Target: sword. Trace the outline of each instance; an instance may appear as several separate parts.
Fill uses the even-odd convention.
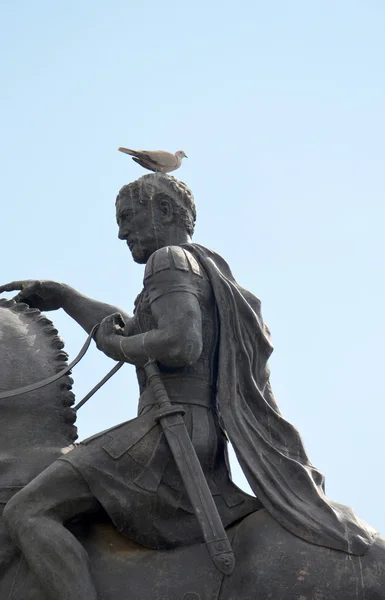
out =
[[[171,403],[166,389],[162,381],[159,369],[155,360],[151,360],[144,366],[148,381],[152,388],[159,406],[155,418],[160,424],[165,435],[199,524],[210,556],[216,568],[224,574],[229,575],[233,572],[235,561],[233,552],[215,503],[186,427],[183,417],[185,411],[182,406]]]

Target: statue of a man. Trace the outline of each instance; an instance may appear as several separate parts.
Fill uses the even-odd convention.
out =
[[[201,532],[161,427],[154,417],[157,405],[143,367],[149,358],[157,360],[170,401],[183,405],[185,423],[225,527],[263,506],[288,530],[309,542],[355,554],[363,554],[372,543],[373,531],[356,517],[351,509],[327,500],[323,490],[323,475],[309,462],[297,430],[283,418],[271,392],[267,362],[272,349],[268,330],[262,319],[259,300],[237,284],[224,260],[213,252],[191,242],[195,220],[195,207],[192,194],[185,184],[170,176],[157,173],[147,175],[121,189],[115,204],[120,239],[125,240],[135,261],[145,265],[143,290],[137,298],[133,318],[115,307],[89,299],[66,285],[41,281],[15,282],[8,287],[22,290],[15,299],[44,310],[62,308],[88,332],[99,322],[96,340],[98,348],[113,359],[136,365],[140,391],[138,417],[86,440],[53,464],[10,500],[4,511],[4,518],[11,534],[48,596],[60,600],[96,600],[97,596],[92,580],[85,551],[65,525],[70,519],[104,508],[120,532],[139,543],[152,549],[165,549],[201,540]],[[226,435],[230,439],[256,498],[245,494],[234,485],[229,476]],[[125,321],[124,335],[117,325],[117,311]]]

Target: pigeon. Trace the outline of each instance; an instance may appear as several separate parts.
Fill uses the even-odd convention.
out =
[[[168,173],[177,169],[181,166],[183,158],[188,156],[181,149],[174,154],[166,151],[158,150],[154,151],[136,150],[120,147],[117,149],[121,152],[131,155],[134,161],[146,169],[157,172]]]

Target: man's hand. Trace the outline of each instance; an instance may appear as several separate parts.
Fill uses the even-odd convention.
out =
[[[119,312],[116,312],[103,319],[98,328],[95,335],[95,341],[98,349],[114,360],[120,361],[122,357],[122,352],[120,346],[121,336],[124,336],[124,331],[125,323],[122,316]]]
[[[51,281],[27,280],[20,281],[16,281],[0,286],[0,293],[21,290],[13,299],[17,302],[24,302],[31,308],[37,308],[42,311],[49,311],[58,309],[62,307],[64,297],[67,285]]]

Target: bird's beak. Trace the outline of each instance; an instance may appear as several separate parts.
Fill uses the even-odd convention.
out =
[[[188,157],[185,153],[184,156],[185,158],[189,158]]]

